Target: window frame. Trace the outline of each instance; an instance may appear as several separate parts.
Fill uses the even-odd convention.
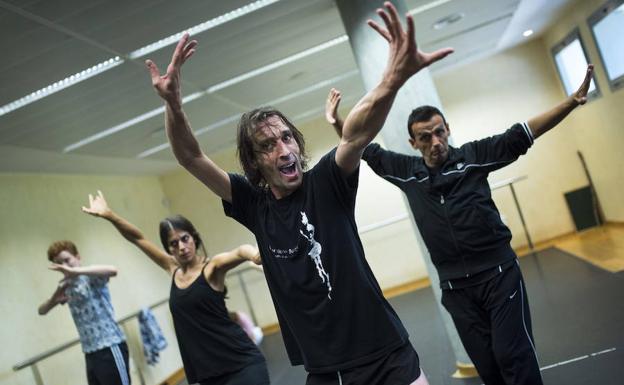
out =
[[[611,79],[603,54],[594,30],[595,25],[609,15],[610,15],[613,10],[624,4],[624,0],[608,0],[591,15],[587,18],[587,23],[593,38],[596,49],[597,50],[609,84],[610,90],[613,91],[624,87],[624,73],[617,78]]]
[[[551,48],[551,55],[561,83],[564,93],[568,96],[564,79],[562,72],[557,63],[556,55],[577,39],[579,42],[587,64],[591,63],[581,36],[579,28],[575,27],[573,30]],[[595,89],[587,94],[587,101],[589,102],[602,96],[596,77],[595,72],[592,75],[592,79],[595,85]]]

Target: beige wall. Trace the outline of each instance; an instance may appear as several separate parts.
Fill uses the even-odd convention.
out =
[[[118,267],[120,274],[110,280],[109,287],[117,317],[123,317],[168,296],[169,282],[167,275],[150,262],[137,250],[120,237],[110,224],[82,213],[79,208],[87,202],[87,194],[102,188],[110,203],[120,214],[126,216],[143,229],[150,238],[156,241],[158,220],[169,213],[162,203],[164,197],[158,179],[154,177],[110,177],[43,175],[0,175],[0,270],[4,273],[0,281],[2,325],[0,339],[4,348],[0,350],[0,385],[35,384],[30,370],[26,369],[16,373],[12,371],[12,365],[77,337],[77,333],[67,306],[59,306],[43,317],[37,314],[37,306],[50,296],[61,277],[59,273],[48,270],[46,251],[51,241],[69,239],[76,243],[85,264],[112,264]],[[68,379],[75,379],[78,384],[84,377],[84,360],[79,346],[42,362],[40,369],[47,384],[66,384]],[[149,383],[156,383],[181,366],[177,345],[167,307],[158,308],[155,313],[171,346],[163,352],[163,361],[155,367],[146,369],[144,374]],[[136,327],[133,322],[129,327],[130,344],[138,349]]]
[[[436,77],[435,80],[456,145],[501,132],[515,122],[527,120],[562,101],[565,97],[549,49],[575,27],[580,24],[583,38],[591,59],[596,65],[598,80],[603,96],[576,110],[554,129],[537,140],[528,153],[513,164],[492,174],[489,181],[494,182],[525,174],[529,179],[516,183],[516,190],[533,240],[542,240],[573,231],[574,227],[563,193],[588,184],[576,152],[580,150],[585,156],[607,219],[621,222],[624,217],[624,207],[617,185],[624,180],[624,157],[620,148],[624,140],[624,131],[620,129],[624,116],[624,89],[612,93],[608,88],[604,73],[584,20],[600,5],[601,1],[579,1],[544,37]],[[527,244],[509,189],[504,188],[493,192],[494,199],[514,234],[512,245],[517,246]]]
[[[624,179],[624,157],[622,149],[624,142],[624,130],[622,126],[624,119],[624,89],[611,91],[608,82],[607,77],[591,32],[585,20],[602,5],[606,2],[596,0],[588,1],[578,0],[570,9],[543,38],[545,44],[548,49],[559,41],[575,28],[579,27],[582,40],[589,57],[590,62],[594,63],[597,80],[602,96],[584,107],[585,111],[571,119],[569,123],[570,132],[578,148],[584,155],[596,186],[597,192],[607,220],[624,222],[624,200],[622,196],[620,185]],[[563,94],[562,86],[558,83],[559,90]],[[550,65],[554,70],[554,65],[551,60]]]

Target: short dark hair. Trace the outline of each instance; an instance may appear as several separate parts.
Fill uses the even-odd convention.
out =
[[[192,223],[188,219],[181,215],[175,215],[166,218],[161,221],[159,225],[159,233],[161,242],[164,249],[168,252],[170,252],[169,241],[169,234],[173,229],[178,230],[185,231],[192,236],[197,250],[201,247],[206,257],[207,255],[203,242],[200,235]]]
[[[76,257],[78,255],[78,251],[76,245],[72,242],[68,240],[62,240],[60,241],[56,241],[52,243],[49,247],[47,251],[48,260],[53,262],[54,258],[63,251],[67,251]]]
[[[409,135],[413,139],[415,139],[414,135],[411,128],[414,123],[421,122],[426,122],[430,120],[434,115],[440,115],[446,127],[447,123],[445,118],[441,111],[437,108],[429,105],[425,105],[417,108],[412,111],[408,119],[408,123],[407,127]]]
[[[237,131],[237,155],[241,166],[245,175],[252,185],[259,186],[265,186],[266,182],[257,167],[256,157],[258,152],[254,146],[254,135],[260,124],[266,122],[269,117],[278,117],[290,129],[295,140],[299,147],[301,166],[305,170],[307,166],[307,156],[305,150],[305,141],[303,135],[287,117],[278,110],[272,107],[259,107],[243,114],[239,121]]]

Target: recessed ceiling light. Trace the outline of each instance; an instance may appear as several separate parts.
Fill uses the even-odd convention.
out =
[[[440,30],[463,19],[465,15],[462,13],[453,13],[442,18],[433,23],[432,28],[436,30]]]
[[[530,36],[534,33],[532,29],[528,29],[523,32],[523,36],[525,37],[529,37]]]

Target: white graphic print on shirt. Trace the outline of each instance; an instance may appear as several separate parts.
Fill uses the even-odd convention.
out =
[[[321,244],[314,239],[315,227],[309,222],[305,213],[301,212],[302,219],[302,223],[305,227],[306,232],[300,229],[300,233],[310,242],[311,247],[308,254],[314,262],[320,278],[321,278],[322,282],[326,284],[328,289],[328,297],[331,301],[331,293],[332,289],[328,273],[324,269],[322,264],[321,257],[322,248]]]

